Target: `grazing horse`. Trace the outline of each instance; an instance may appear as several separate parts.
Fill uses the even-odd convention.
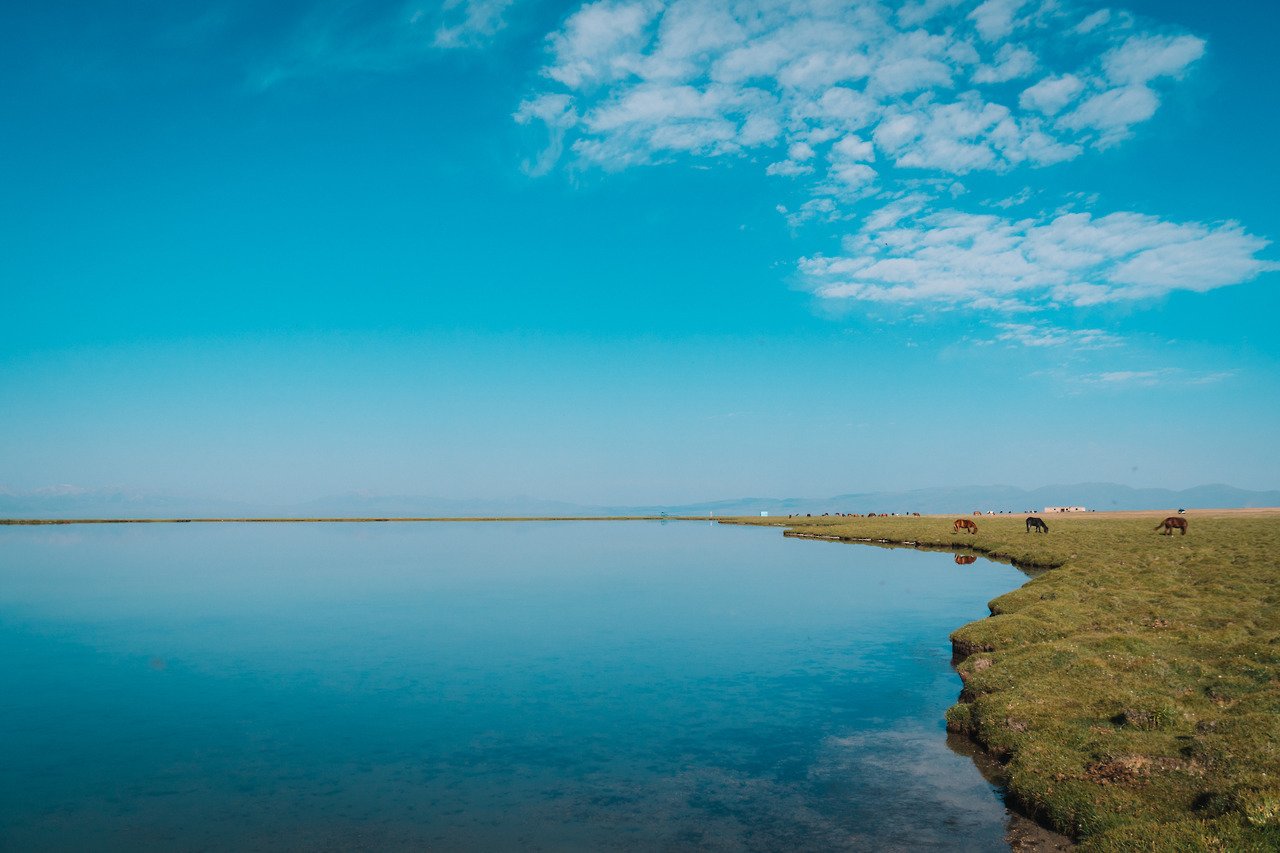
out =
[[[973,564],[976,560],[976,556],[970,555],[966,555],[956,554],[954,560],[957,565],[966,565]]]
[[[963,519],[956,519],[954,523],[954,530],[957,534],[962,530],[967,530],[972,534],[976,534],[977,530],[977,524],[970,520],[961,518]]]
[[[1032,516],[1026,518],[1026,532],[1031,532],[1033,528],[1039,532],[1048,533],[1049,529],[1046,523],[1041,518]]]
[[[1180,529],[1182,535],[1187,534],[1188,523],[1187,519],[1176,516],[1170,516],[1165,519],[1156,526],[1155,530],[1164,530],[1163,535],[1172,535],[1173,529]]]

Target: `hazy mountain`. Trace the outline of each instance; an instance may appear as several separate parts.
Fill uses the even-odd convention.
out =
[[[1046,486],[1030,490],[1001,485],[935,488],[904,491],[851,493],[825,498],[746,497],[696,503],[595,506],[525,497],[498,499],[451,499],[428,496],[344,494],[284,506],[186,495],[87,489],[69,485],[24,492],[0,489],[0,517],[18,518],[267,517],[345,516],[349,517],[590,516],[619,515],[756,515],[763,511],[778,515],[831,512],[964,513],[975,511],[1039,511],[1049,505],[1080,505],[1095,510],[1229,508],[1280,506],[1280,491],[1251,491],[1220,484],[1199,486],[1184,490],[1140,489],[1109,482]]]
[[[1077,505],[1096,510],[1203,508],[1231,508],[1280,506],[1280,491],[1249,491],[1225,485],[1206,485],[1184,490],[1140,489],[1109,483],[1086,483],[1048,486],[1030,490],[1004,485],[950,487],[891,492],[850,493],[827,498],[747,498],[687,505],[651,508],[675,514],[757,514],[762,511],[779,514],[835,512],[877,512],[966,513],[978,510],[1021,512],[1025,510],[1041,511],[1046,506]]]
[[[15,518],[83,518],[212,517],[257,514],[260,507],[248,502],[234,501],[198,496],[110,489],[90,489],[72,485],[61,485],[25,492],[0,489],[0,517]]]
[[[566,502],[545,500],[522,496],[502,499],[451,499],[428,496],[394,496],[355,493],[327,497],[291,506],[285,514],[308,517],[322,516],[379,517],[466,517],[489,516],[507,517],[534,516],[565,516],[602,514],[597,509]]]

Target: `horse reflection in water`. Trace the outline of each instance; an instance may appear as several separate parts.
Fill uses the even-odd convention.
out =
[[[968,555],[956,554],[954,559],[956,564],[961,565],[966,565],[973,564],[977,558],[973,555]]]

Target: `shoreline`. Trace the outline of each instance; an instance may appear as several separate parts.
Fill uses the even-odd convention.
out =
[[[1280,597],[1274,594],[1276,556],[1280,554],[1280,507],[1187,511],[1191,535],[1161,536],[1151,525],[1173,513],[1159,510],[1046,515],[1052,534],[1027,534],[1022,515],[974,516],[979,535],[956,534],[944,523],[955,516],[750,518],[726,522],[779,527],[791,538],[978,554],[1013,565],[1032,576],[1021,587],[989,602],[990,615],[952,631],[953,665],[965,686],[947,715],[947,730],[980,750],[981,764],[1005,790],[1008,808],[1069,839],[1100,849],[1280,849]],[[1014,849],[1055,849],[1021,838]]]

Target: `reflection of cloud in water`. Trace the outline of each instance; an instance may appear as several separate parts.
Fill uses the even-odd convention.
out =
[[[889,847],[878,843],[878,849],[892,849],[892,843],[901,843],[903,850],[935,845],[949,849],[986,849],[1000,838],[985,837],[993,824],[1000,824],[1006,813],[994,787],[975,774],[972,760],[950,751],[940,730],[929,728],[907,728],[828,739],[812,774],[833,780],[855,779],[863,794],[881,802],[885,808],[879,813],[882,837],[891,839]]]
[[[804,787],[719,768],[699,767],[665,778],[641,781],[606,778],[593,779],[557,807],[558,818],[572,824],[592,825],[608,830],[594,844],[616,849],[633,847],[719,851],[748,850],[803,850],[866,849],[868,842],[857,830],[832,815],[824,814]]]
[[[789,778],[776,767],[753,772],[706,766],[690,767],[674,775],[641,778],[599,772],[544,792],[537,806],[526,800],[519,806],[525,826],[556,827],[592,837],[577,839],[595,849],[750,850],[986,850],[1002,848],[1005,812],[993,788],[976,774],[970,760],[949,750],[940,731],[922,728],[826,739],[808,769],[798,778]]]

